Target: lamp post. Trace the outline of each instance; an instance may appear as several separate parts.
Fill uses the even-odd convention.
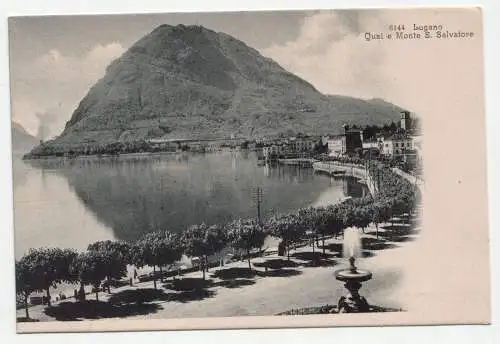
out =
[[[254,192],[254,200],[256,204],[257,210],[257,217],[259,224],[262,224],[261,213],[261,206],[263,194],[262,189],[261,187],[256,187],[255,191]]]

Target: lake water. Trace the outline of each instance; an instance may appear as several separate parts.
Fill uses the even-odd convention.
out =
[[[14,209],[16,258],[20,258],[28,249],[42,246],[83,249],[91,242],[110,239],[135,240],[146,232],[158,229],[166,229],[176,232],[182,231],[190,225],[203,222],[210,224],[226,222],[238,217],[256,217],[257,213],[254,197],[256,187],[261,187],[263,191],[261,209],[262,217],[267,218],[275,212],[285,212],[312,205],[322,205],[336,202],[347,195],[357,197],[364,192],[360,184],[351,179],[335,179],[314,172],[312,168],[300,168],[292,166],[258,166],[255,153],[243,151],[206,154],[192,154],[90,159],[32,161],[26,162],[14,157]]]

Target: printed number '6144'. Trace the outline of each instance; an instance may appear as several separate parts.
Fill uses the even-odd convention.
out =
[[[390,25],[389,28],[390,31],[403,31],[405,30],[405,26],[403,25]]]

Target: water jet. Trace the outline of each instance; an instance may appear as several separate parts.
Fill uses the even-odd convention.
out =
[[[350,266],[346,269],[342,269],[335,272],[335,278],[340,281],[345,282],[344,286],[349,291],[349,295],[340,297],[338,304],[338,313],[349,313],[368,312],[370,308],[366,299],[359,294],[359,290],[362,286],[362,282],[370,280],[372,277],[372,273],[367,270],[357,268],[355,264],[356,258],[361,257],[362,255],[361,235],[359,230],[354,228],[347,228],[344,233],[343,252],[344,257],[348,259]]]

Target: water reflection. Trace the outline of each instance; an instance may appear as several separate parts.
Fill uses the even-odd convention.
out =
[[[27,181],[15,189],[16,237],[16,250],[50,244],[63,247],[84,247],[90,242],[107,238],[134,240],[144,233],[159,228],[178,232],[195,223],[206,222],[210,224],[230,221],[234,218],[256,216],[256,208],[252,195],[257,185],[263,189],[262,215],[265,219],[274,211],[284,212],[315,204],[320,200],[327,203],[337,201],[345,193],[356,193],[358,184],[351,180],[331,180],[327,176],[315,174],[312,169],[306,169],[293,166],[257,166],[256,155],[246,152],[225,152],[205,155],[172,155],[71,160],[42,160],[14,166],[14,175],[24,175]],[[36,220],[25,221],[36,213]]]

